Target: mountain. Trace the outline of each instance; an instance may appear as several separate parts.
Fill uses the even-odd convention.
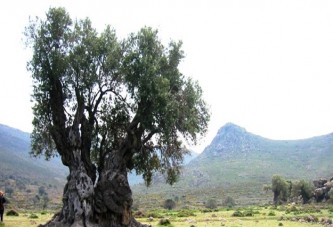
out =
[[[44,183],[55,185],[64,185],[68,171],[62,164],[59,157],[52,158],[50,161],[46,161],[42,158],[34,158],[29,155],[30,149],[30,134],[10,127],[0,123],[0,182],[4,183],[7,179],[13,179],[23,184],[39,183],[41,185]],[[0,187],[5,185],[0,184]]]
[[[329,176],[332,172],[333,166],[333,133],[327,135],[314,137],[313,138],[298,140],[273,140],[262,137],[246,131],[245,129],[231,123],[228,123],[218,131],[216,136],[208,147],[206,147],[202,154],[189,165],[190,169],[193,165],[197,169],[201,169],[206,172],[219,174],[220,179],[228,179],[228,182],[233,181],[239,181],[243,178],[249,179],[254,179],[258,181],[264,181],[271,178],[272,174],[279,174],[291,178],[299,178],[312,179],[325,176]]]
[[[202,203],[210,197],[214,197],[222,203],[223,197],[230,196],[234,198],[239,204],[264,203],[271,200],[271,194],[265,194],[262,189],[264,184],[270,184],[273,175],[277,174],[292,180],[303,179],[308,181],[322,177],[328,177],[332,175],[333,169],[333,133],[326,135],[300,140],[271,140],[252,133],[243,128],[232,123],[228,123],[220,129],[210,145],[206,147],[202,153],[185,167],[178,183],[171,187],[164,185],[159,182],[154,185],[151,189],[135,188],[135,191],[139,194],[144,191],[149,194],[158,192],[168,196],[180,193],[190,195],[197,198],[193,200],[197,203]]]

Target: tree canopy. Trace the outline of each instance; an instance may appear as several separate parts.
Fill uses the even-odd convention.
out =
[[[108,26],[99,34],[88,19],[73,21],[64,8],[52,8],[47,12],[45,21],[38,18],[30,23],[26,30],[27,40],[33,51],[33,57],[27,65],[33,79],[33,114],[32,151],[34,155],[45,155],[47,159],[59,153],[64,164],[69,166],[74,157],[70,148],[76,147],[81,149],[81,158],[90,172],[102,170],[105,164],[105,157],[115,151],[124,150],[123,157],[126,161],[126,168],[143,175],[147,184],[151,182],[153,172],[159,170],[167,174],[167,181],[172,184],[176,179],[183,156],[187,152],[182,145],[183,140],[196,142],[199,136],[205,134],[210,115],[206,104],[202,98],[202,91],[198,83],[183,75],[179,70],[179,65],[184,57],[182,42],[171,41],[167,46],[163,45],[158,36],[158,31],[146,26],[122,41],[117,38],[115,30]]]
[[[274,194],[274,198],[273,199],[275,204],[279,203],[280,202],[286,202],[288,199],[290,195],[291,187],[291,182],[289,181],[287,181],[282,177],[278,175],[274,175],[272,178],[272,187],[271,187]]]

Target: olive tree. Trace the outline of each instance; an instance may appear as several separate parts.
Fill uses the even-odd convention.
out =
[[[283,177],[276,175],[275,174],[272,178],[272,187],[271,187],[273,194],[274,192],[274,196],[273,200],[274,204],[277,204],[282,202],[286,202],[290,196],[291,190],[292,185],[290,181],[286,181]]]
[[[313,196],[314,187],[311,183],[304,180],[300,180],[300,181],[293,182],[292,187],[292,188],[291,192],[293,197],[297,197],[301,196],[304,204],[308,203],[309,201]]]
[[[127,171],[135,171],[143,176],[148,186],[155,171],[161,171],[166,177],[168,183],[173,184],[178,176],[183,158],[187,151],[183,145],[183,141],[194,143],[206,132],[209,116],[208,108],[202,97],[202,91],[198,83],[183,75],[179,70],[179,65],[184,56],[181,42],[172,41],[165,47],[159,39],[157,30],[145,27],[123,40],[118,39],[114,30],[109,25],[99,34],[88,19],[73,21],[64,8],[50,8],[45,19],[38,18],[30,22],[25,31],[27,44],[31,47],[33,55],[27,66],[33,80],[33,112],[32,153],[36,156],[43,155],[48,159],[55,155],[60,155],[63,164],[69,168],[69,175],[64,189],[62,210],[46,225],[77,226],[140,226],[131,215],[132,193],[128,183]]]

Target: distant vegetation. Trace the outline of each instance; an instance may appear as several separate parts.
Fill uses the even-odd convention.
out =
[[[246,131],[245,129],[231,123],[228,123],[220,129],[210,145],[196,158],[183,168],[180,181],[172,186],[168,186],[164,185],[164,180],[160,177],[154,177],[152,188],[147,188],[143,185],[136,185],[133,189],[135,195],[135,199],[139,199],[142,206],[153,207],[157,207],[167,198],[171,198],[176,195],[182,198],[182,206],[191,207],[204,207],[206,202],[211,198],[216,200],[218,207],[225,207],[227,197],[233,198],[233,204],[240,206],[258,204],[265,204],[273,202],[273,194],[270,188],[263,190],[263,185],[271,186],[272,176],[276,175],[283,176],[287,179],[294,182],[299,181],[297,185],[303,190],[303,196],[305,197],[307,182],[311,182],[316,179],[327,178],[332,175],[333,163],[333,134],[324,135],[307,139],[297,140],[270,140]]]
[[[333,178],[328,180],[324,179],[314,180],[313,183],[308,181],[302,180],[293,181],[284,179],[282,176],[275,175],[272,179],[272,183],[271,187],[270,187],[274,195],[273,200],[275,205],[282,204],[288,202],[300,202],[300,201],[304,204],[312,202],[322,202],[324,201],[331,202],[333,198]]]
[[[42,159],[33,158],[29,156],[30,146],[30,134],[0,124],[0,190],[4,191],[12,206],[18,209],[57,209],[61,203],[61,194],[63,190],[64,182],[67,172],[67,170],[60,164],[60,160],[56,158],[48,162]]]

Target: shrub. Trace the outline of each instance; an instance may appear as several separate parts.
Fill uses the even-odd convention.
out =
[[[254,214],[252,210],[247,210],[243,212],[243,216],[248,216],[246,217],[253,216],[254,216]]]
[[[196,216],[192,211],[186,210],[182,210],[178,212],[177,217],[185,217]]]
[[[229,196],[227,196],[223,202],[223,205],[228,207],[232,207],[236,205],[236,204],[233,198]]]
[[[210,199],[205,203],[205,207],[210,209],[214,209],[217,208],[217,204],[216,200],[212,199]]]
[[[164,203],[163,207],[166,209],[170,210],[176,207],[176,203],[171,199],[168,199],[164,201]]]
[[[17,211],[13,210],[9,210],[6,214],[6,216],[19,216],[19,213]]]
[[[142,211],[138,211],[134,212],[134,217],[137,218],[141,218],[145,216],[144,212]]]
[[[275,212],[274,211],[270,211],[268,214],[268,216],[276,216]]]
[[[165,225],[166,226],[171,224],[170,220],[165,218],[162,218],[161,220],[160,218],[159,225]]]
[[[244,217],[244,215],[240,210],[236,210],[232,215],[234,217]]]
[[[34,219],[38,219],[39,217],[35,214],[31,214],[29,217],[29,218]]]
[[[156,212],[151,212],[145,215],[147,217],[159,218],[163,218],[163,217],[160,213]]]
[[[200,211],[203,213],[209,213],[214,211],[210,209],[209,209],[204,209]]]

